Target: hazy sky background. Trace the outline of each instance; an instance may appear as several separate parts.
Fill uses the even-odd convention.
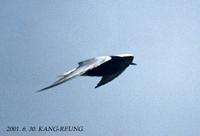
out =
[[[41,1],[33,0],[0,0],[0,7],[0,93],[0,136],[13,135],[29,135],[34,136],[43,135],[47,136],[51,135],[100,136],[114,136],[118,135],[131,136],[195,136],[200,135],[200,39],[200,0],[169,0],[165,1],[157,0],[66,0],[45,0]],[[42,93],[35,93],[35,91],[44,87],[55,81],[57,76],[77,66],[77,62],[96,56],[107,55],[120,54],[123,53],[130,53],[134,54],[135,58],[134,62],[139,65],[130,67],[120,76],[108,84],[97,89],[93,89],[101,78],[89,77],[80,77],[70,81],[62,85]],[[46,125],[84,125],[84,132],[42,132],[25,133],[19,132],[9,133],[5,131],[7,126],[16,126]]]

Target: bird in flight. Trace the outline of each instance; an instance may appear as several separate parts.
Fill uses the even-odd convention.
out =
[[[78,76],[98,76],[102,77],[102,78],[95,88],[99,87],[111,81],[121,74],[129,65],[137,65],[137,64],[132,62],[134,58],[135,57],[131,54],[119,54],[121,55],[105,56],[101,56],[82,61],[78,63],[79,65],[78,67],[71,70],[63,74],[60,79],[59,79],[51,85],[46,87],[42,89],[37,91],[38,92],[44,91],[44,90],[52,88]]]

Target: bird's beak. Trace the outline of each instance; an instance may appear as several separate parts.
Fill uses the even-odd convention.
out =
[[[130,63],[130,65],[138,65],[135,63]]]

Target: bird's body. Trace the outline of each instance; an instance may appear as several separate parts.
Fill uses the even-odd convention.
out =
[[[116,56],[111,56],[111,60],[108,61],[93,69],[87,71],[84,75],[89,76],[99,76],[110,75],[117,72],[125,69],[125,68],[129,66],[128,62],[127,64],[121,63],[127,61],[124,58]],[[129,57],[130,59],[131,61],[131,57]]]
[[[62,77],[54,83],[51,85],[38,91],[38,92],[43,91],[47,89],[51,88],[69,80],[77,76],[102,76],[102,78],[95,88],[96,88],[105,84],[111,81],[119,75],[130,65],[137,65],[134,63],[132,63],[134,56],[131,54],[120,54],[122,55],[108,56],[102,56],[86,60],[78,63],[79,65],[80,66],[76,68],[60,76],[62,76]]]

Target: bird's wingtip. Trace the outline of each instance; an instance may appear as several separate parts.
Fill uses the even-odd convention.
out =
[[[38,93],[43,91],[47,89],[41,89],[34,92],[37,93]]]
[[[55,86],[54,84],[49,86],[36,91],[36,93],[42,92]]]

